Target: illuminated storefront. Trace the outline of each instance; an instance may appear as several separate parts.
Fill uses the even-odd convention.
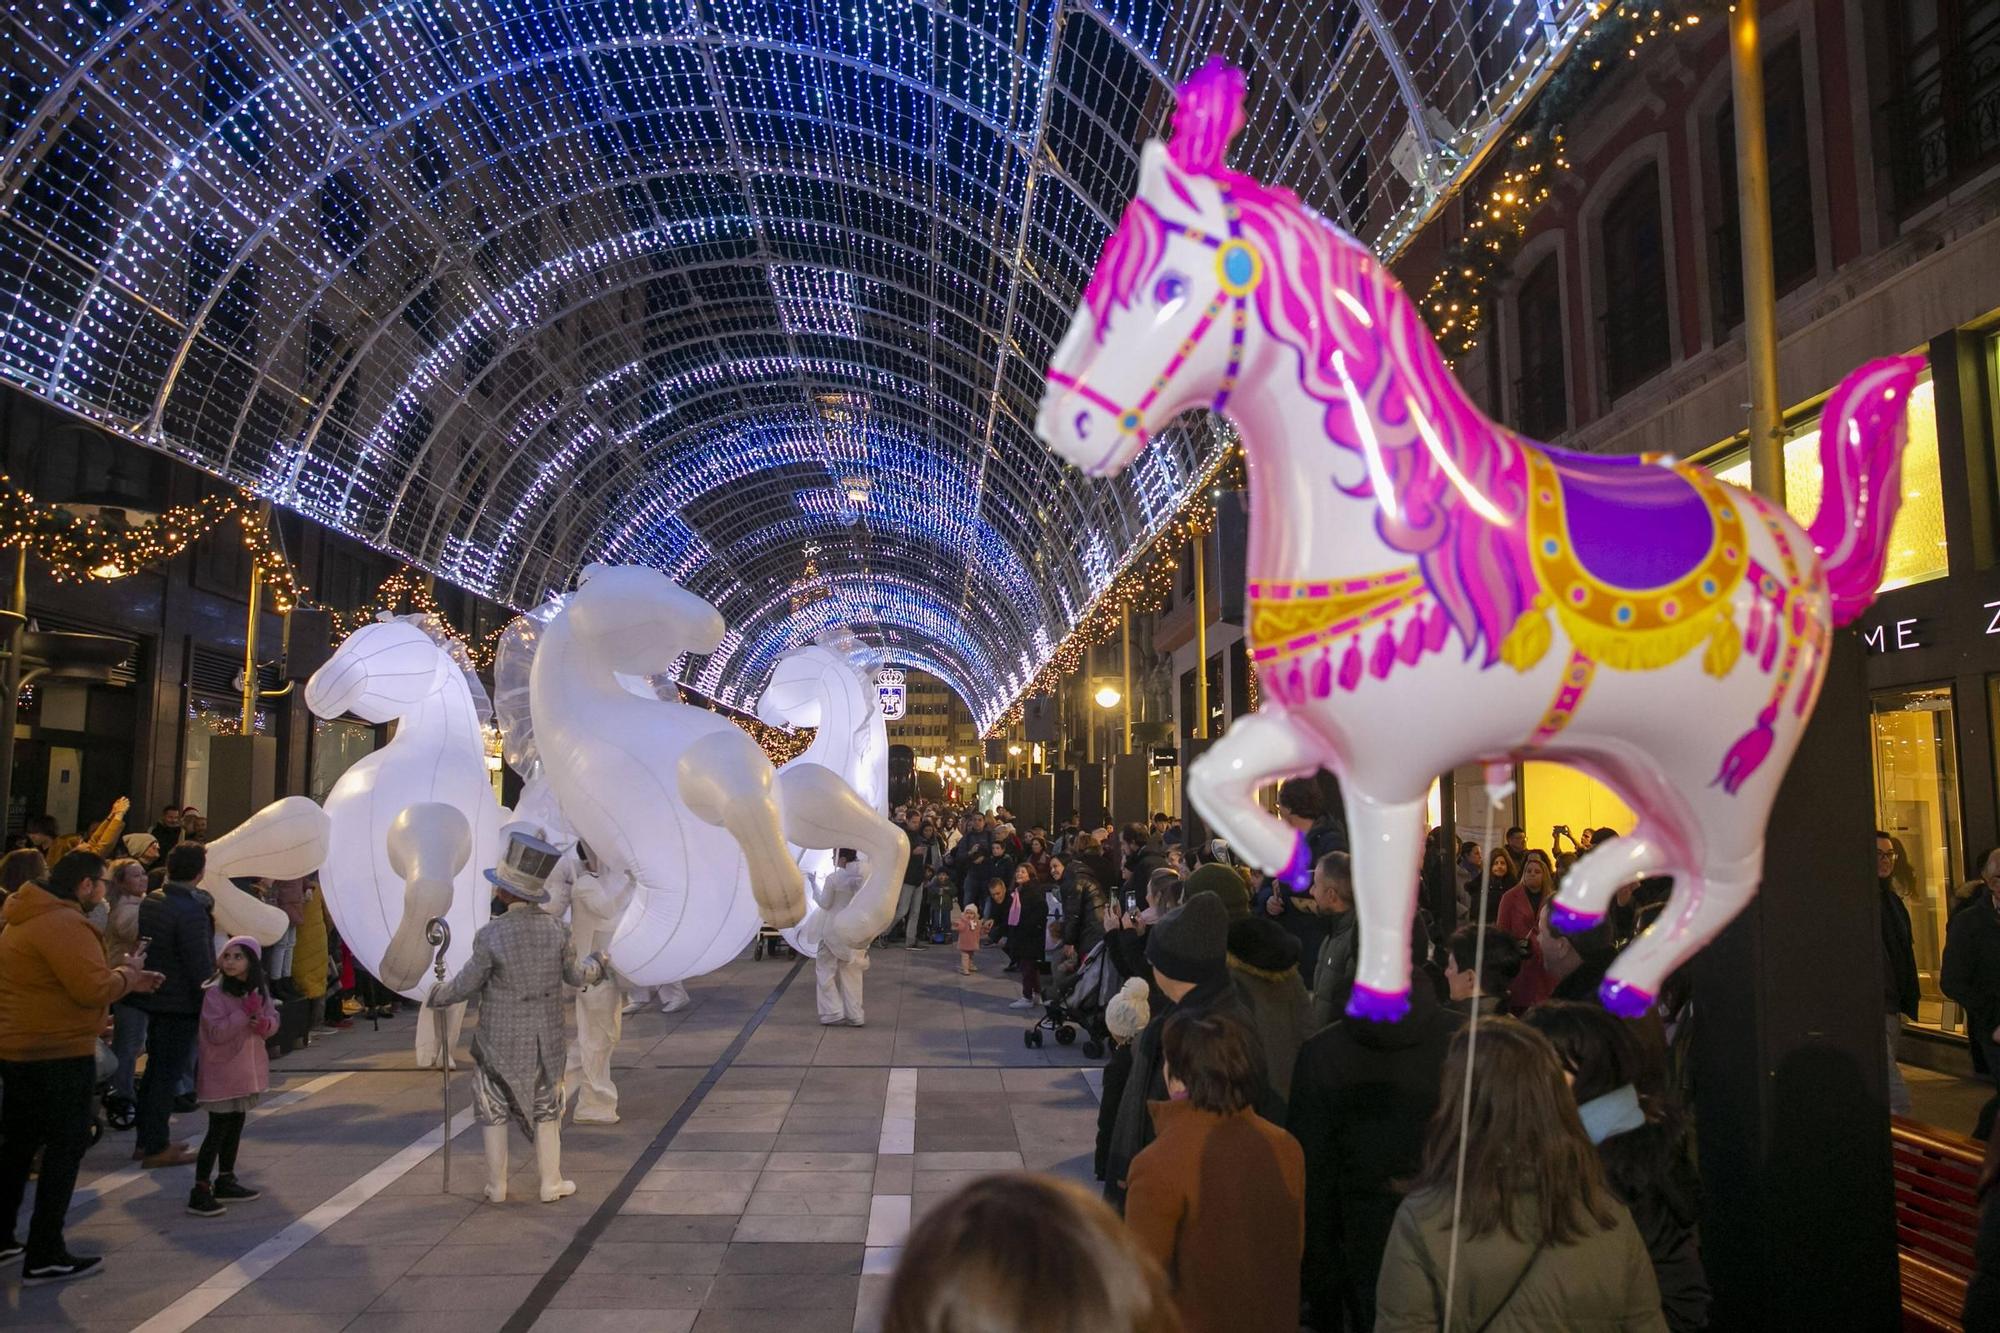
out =
[[[1858,626],[1867,650],[1875,819],[1904,849],[1895,884],[1911,911],[1922,991],[1920,1026],[1962,1035],[1965,1017],[1937,988],[1945,931],[1975,859],[2000,840],[1995,774],[2000,751],[2000,570],[1994,567],[1996,496],[1991,413],[1995,342],[1981,335],[1954,334],[1933,344],[1933,371],[1912,396],[1902,472],[1902,498],[1879,600]],[[1552,826],[1631,828],[1632,814],[1605,786],[1558,764],[1527,764],[1511,807],[1531,846],[1548,847]],[[1809,521],[1820,503],[1818,403],[1803,404],[1784,446],[1788,510]],[[1728,481],[1748,485],[1748,455],[1739,439],[1697,456]],[[1941,414],[1940,403],[1947,392],[1979,408]],[[1461,796],[1459,836],[1478,838]],[[1978,356],[1958,351],[1976,341]]]

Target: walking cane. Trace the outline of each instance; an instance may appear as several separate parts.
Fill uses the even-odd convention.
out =
[[[437,1026],[443,1097],[442,1179],[444,1193],[450,1194],[450,1162],[451,1116],[449,1091],[452,1055],[449,1039],[448,1009],[442,1006],[431,1006]],[[443,917],[429,919],[426,925],[426,941],[435,949],[433,969],[436,979],[430,993],[432,999],[445,982],[445,956],[450,940],[449,925]]]

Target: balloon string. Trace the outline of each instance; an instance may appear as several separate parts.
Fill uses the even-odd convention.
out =
[[[1493,843],[1492,837],[1499,800],[1489,790],[1487,820],[1482,844],[1483,862],[1475,923],[1474,992],[1467,1037],[1464,1083],[1461,1094],[1455,1174],[1448,1253],[1446,1289],[1441,1333],[1449,1333],[1455,1294],[1456,1267],[1459,1253],[1461,1215],[1477,1037],[1483,1005],[1484,960],[1486,943],[1486,906],[1490,890]]]

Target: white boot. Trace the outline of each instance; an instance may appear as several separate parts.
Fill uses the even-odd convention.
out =
[[[560,1121],[538,1121],[535,1125],[535,1144],[540,1183],[540,1197],[543,1202],[553,1202],[575,1193],[575,1183],[561,1178],[560,1165]]]
[[[482,1134],[487,1176],[484,1192],[487,1201],[498,1204],[506,1201],[507,1191],[509,1126],[505,1123],[496,1125],[482,1125]]]

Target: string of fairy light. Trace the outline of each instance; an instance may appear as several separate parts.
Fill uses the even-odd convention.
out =
[[[248,495],[213,497],[196,504],[174,506],[153,520],[133,528],[41,502],[0,473],[0,547],[25,547],[38,557],[59,582],[109,581],[167,562],[232,521],[238,525],[244,547],[259,572],[275,609],[284,613],[301,603],[303,591],[273,532],[267,509]]]
[[[1215,521],[1214,495],[1222,491],[1240,489],[1244,484],[1244,458],[1240,444],[1231,444],[1212,461],[1187,501],[1144,549],[1120,569],[1022,691],[984,734],[987,739],[997,739],[1023,719],[1026,699],[1056,692],[1064,678],[1083,669],[1088,650],[1119,637],[1126,613],[1145,614],[1163,609],[1172,598],[1181,565],[1181,551],[1197,538],[1213,532]]]
[[[1717,0],[1675,0],[1670,4],[1641,3],[1605,3],[1598,8],[1593,24],[1578,40],[1565,64],[1551,77],[1481,189],[1466,191],[1467,216],[1462,233],[1445,245],[1443,261],[1419,304],[1424,317],[1446,358],[1454,362],[1478,346],[1493,288],[1507,275],[1534,218],[1551,196],[1557,179],[1570,169],[1565,128],[1574,115],[1614,74],[1678,36],[1711,31],[1704,21],[1734,7]]]

